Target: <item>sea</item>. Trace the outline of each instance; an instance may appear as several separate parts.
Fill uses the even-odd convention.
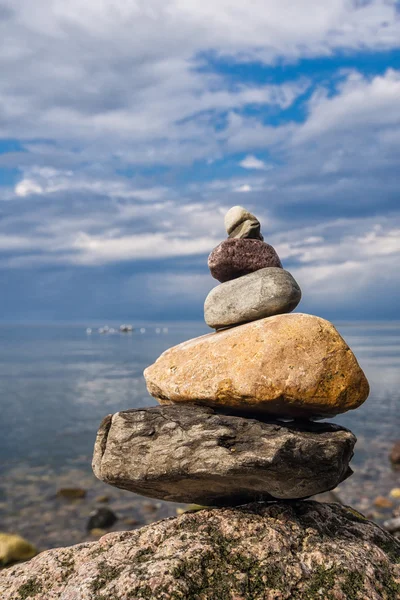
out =
[[[164,517],[173,516],[185,507],[143,498],[105,485],[94,478],[91,468],[91,459],[97,428],[105,415],[127,409],[155,405],[156,401],[147,392],[143,376],[143,369],[154,361],[164,350],[185,340],[209,332],[204,325],[195,323],[137,324],[132,333],[119,333],[117,324],[109,323],[105,333],[98,331],[104,324],[84,324],[0,325],[0,532],[18,533],[42,549],[94,539],[98,532],[87,531],[88,517],[101,506],[106,506],[119,517],[114,529],[131,529]],[[392,491],[400,488],[400,472],[393,470],[388,457],[393,443],[400,438],[400,322],[370,323],[340,323],[334,323],[356,355],[370,382],[371,394],[366,403],[358,409],[337,417],[331,421],[351,429],[358,438],[352,466],[355,474],[335,490],[338,499],[380,523],[399,508],[400,501]],[[60,488],[82,488],[86,497],[73,501],[57,496]]]

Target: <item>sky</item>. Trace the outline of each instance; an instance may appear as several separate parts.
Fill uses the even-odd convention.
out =
[[[298,309],[336,321],[398,319],[400,283],[400,2],[390,0],[104,0],[0,0],[0,320],[4,322],[37,322],[103,320],[141,321],[202,320],[205,295],[216,285],[207,268],[207,254],[226,237],[222,217],[231,206],[242,205],[259,217],[265,241],[275,246],[285,268],[294,275],[304,294]]]

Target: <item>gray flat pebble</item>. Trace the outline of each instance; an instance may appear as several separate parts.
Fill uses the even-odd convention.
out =
[[[301,300],[301,289],[291,274],[283,269],[275,267],[268,267],[236,279],[223,283],[211,290],[205,301],[204,312],[205,322],[212,328],[219,329],[249,322],[280,314],[288,313],[294,310]]]

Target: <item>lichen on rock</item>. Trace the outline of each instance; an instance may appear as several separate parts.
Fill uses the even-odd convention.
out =
[[[81,544],[71,548],[46,551],[27,564],[7,569],[0,576],[0,597],[4,600],[110,600],[321,600],[397,600],[400,596],[400,543],[377,526],[348,508],[336,504],[298,502],[256,503],[235,508],[207,509],[159,522],[135,531],[108,534],[97,542]]]

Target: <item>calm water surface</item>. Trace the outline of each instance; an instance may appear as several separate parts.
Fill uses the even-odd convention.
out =
[[[146,502],[146,510],[135,495],[113,489],[95,480],[91,473],[90,462],[97,427],[105,415],[120,410],[157,404],[148,394],[142,374],[145,367],[153,362],[168,347],[208,331],[204,325],[170,325],[168,332],[157,334],[154,327],[147,328],[145,333],[100,335],[95,328],[92,335],[87,335],[84,326],[0,326],[0,530],[15,531],[30,536],[31,540],[43,547],[86,540],[83,522],[96,504],[96,494],[110,494],[112,507],[129,522],[133,514],[140,524],[175,512],[175,505]],[[337,324],[337,327],[355,353],[371,384],[370,399],[358,410],[336,418],[335,422],[350,428],[358,437],[353,467],[355,474],[337,489],[342,500],[364,511],[376,511],[370,515],[378,519],[388,515],[373,508],[373,501],[379,495],[388,496],[392,488],[400,486],[399,473],[393,472],[388,461],[388,454],[394,441],[400,438],[400,323],[372,324]],[[56,489],[63,485],[79,485],[88,490],[88,497],[80,503],[65,504],[55,498]]]

